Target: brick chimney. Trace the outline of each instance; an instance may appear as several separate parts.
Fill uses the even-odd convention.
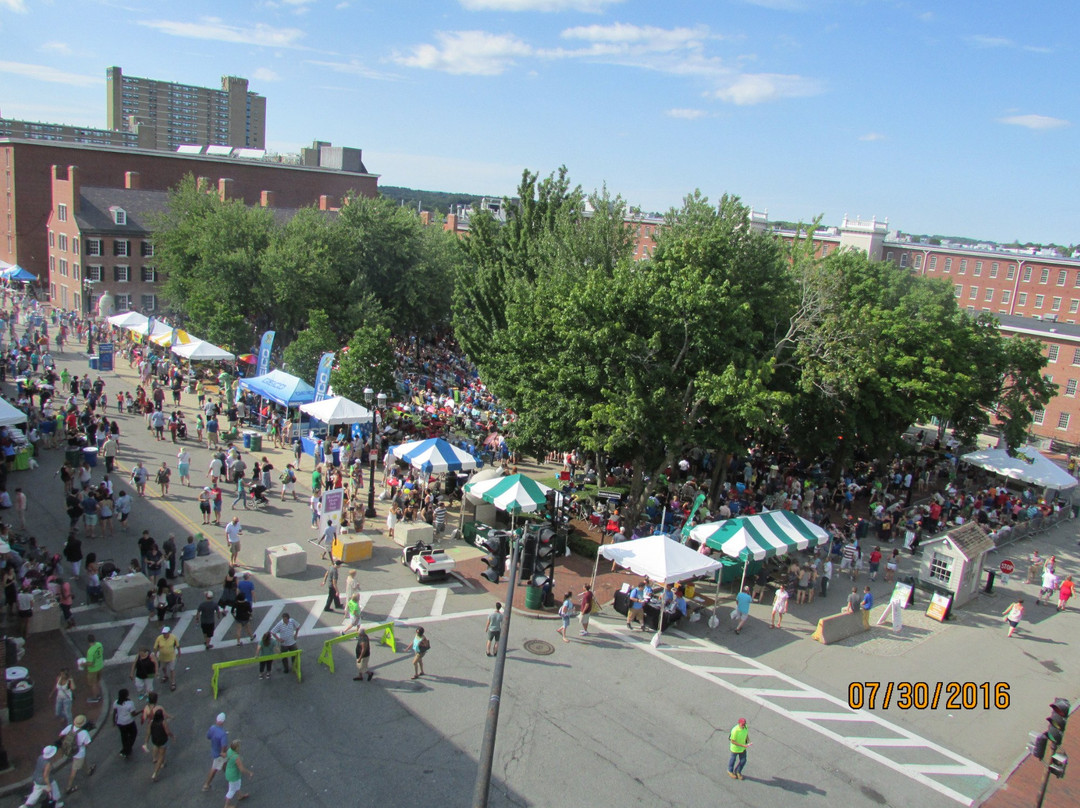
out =
[[[213,186],[210,178],[205,176],[197,178],[197,189],[201,191],[208,192],[212,190]]]
[[[260,197],[260,206],[266,208],[271,208],[275,206],[275,192],[270,190],[262,190]]]
[[[319,195],[319,211],[326,211],[331,209],[330,201],[330,197],[327,195]]]
[[[219,199],[224,202],[234,197],[234,180],[227,178],[220,178],[218,181],[218,193]]]
[[[432,225],[432,216],[430,211],[420,211],[420,220],[422,225],[426,227]]]
[[[139,172],[131,171],[127,171],[125,174],[125,189],[133,190],[137,190],[141,188],[141,178]]]

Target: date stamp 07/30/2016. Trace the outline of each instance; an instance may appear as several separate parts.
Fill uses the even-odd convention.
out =
[[[848,691],[848,705],[850,709],[885,710],[892,706],[902,710],[936,710],[940,708],[948,710],[1007,709],[1010,705],[1009,685],[1005,683],[975,682],[851,682]]]

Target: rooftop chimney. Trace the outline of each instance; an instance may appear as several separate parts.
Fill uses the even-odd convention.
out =
[[[136,190],[141,188],[141,180],[139,172],[131,171],[127,171],[125,174],[125,188],[131,190]]]
[[[271,208],[275,206],[275,192],[270,190],[262,190],[260,198],[260,206],[267,208]]]

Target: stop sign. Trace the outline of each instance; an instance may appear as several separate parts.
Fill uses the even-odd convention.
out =
[[[1014,565],[1011,560],[1005,559],[1000,562],[1000,569],[1003,574],[1007,575],[1013,573],[1014,569]]]

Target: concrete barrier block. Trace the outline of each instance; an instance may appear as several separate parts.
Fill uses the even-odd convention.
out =
[[[827,645],[870,630],[869,613],[863,609],[856,612],[843,613],[820,619],[816,629],[811,638]]]
[[[186,584],[194,588],[205,589],[216,589],[222,584],[229,568],[229,564],[226,558],[214,554],[198,557],[184,562],[183,576]]]
[[[153,588],[151,581],[145,576],[141,574],[129,574],[103,580],[103,589],[106,606],[113,611],[121,612],[145,606],[147,592]]]
[[[403,547],[415,545],[419,541],[431,543],[434,537],[433,526],[419,520],[418,522],[400,522],[395,526],[394,539],[399,546]]]
[[[306,572],[307,562],[306,550],[299,543],[287,543],[281,545],[271,546],[266,548],[264,559],[264,569],[273,577],[281,577],[300,574]]]

